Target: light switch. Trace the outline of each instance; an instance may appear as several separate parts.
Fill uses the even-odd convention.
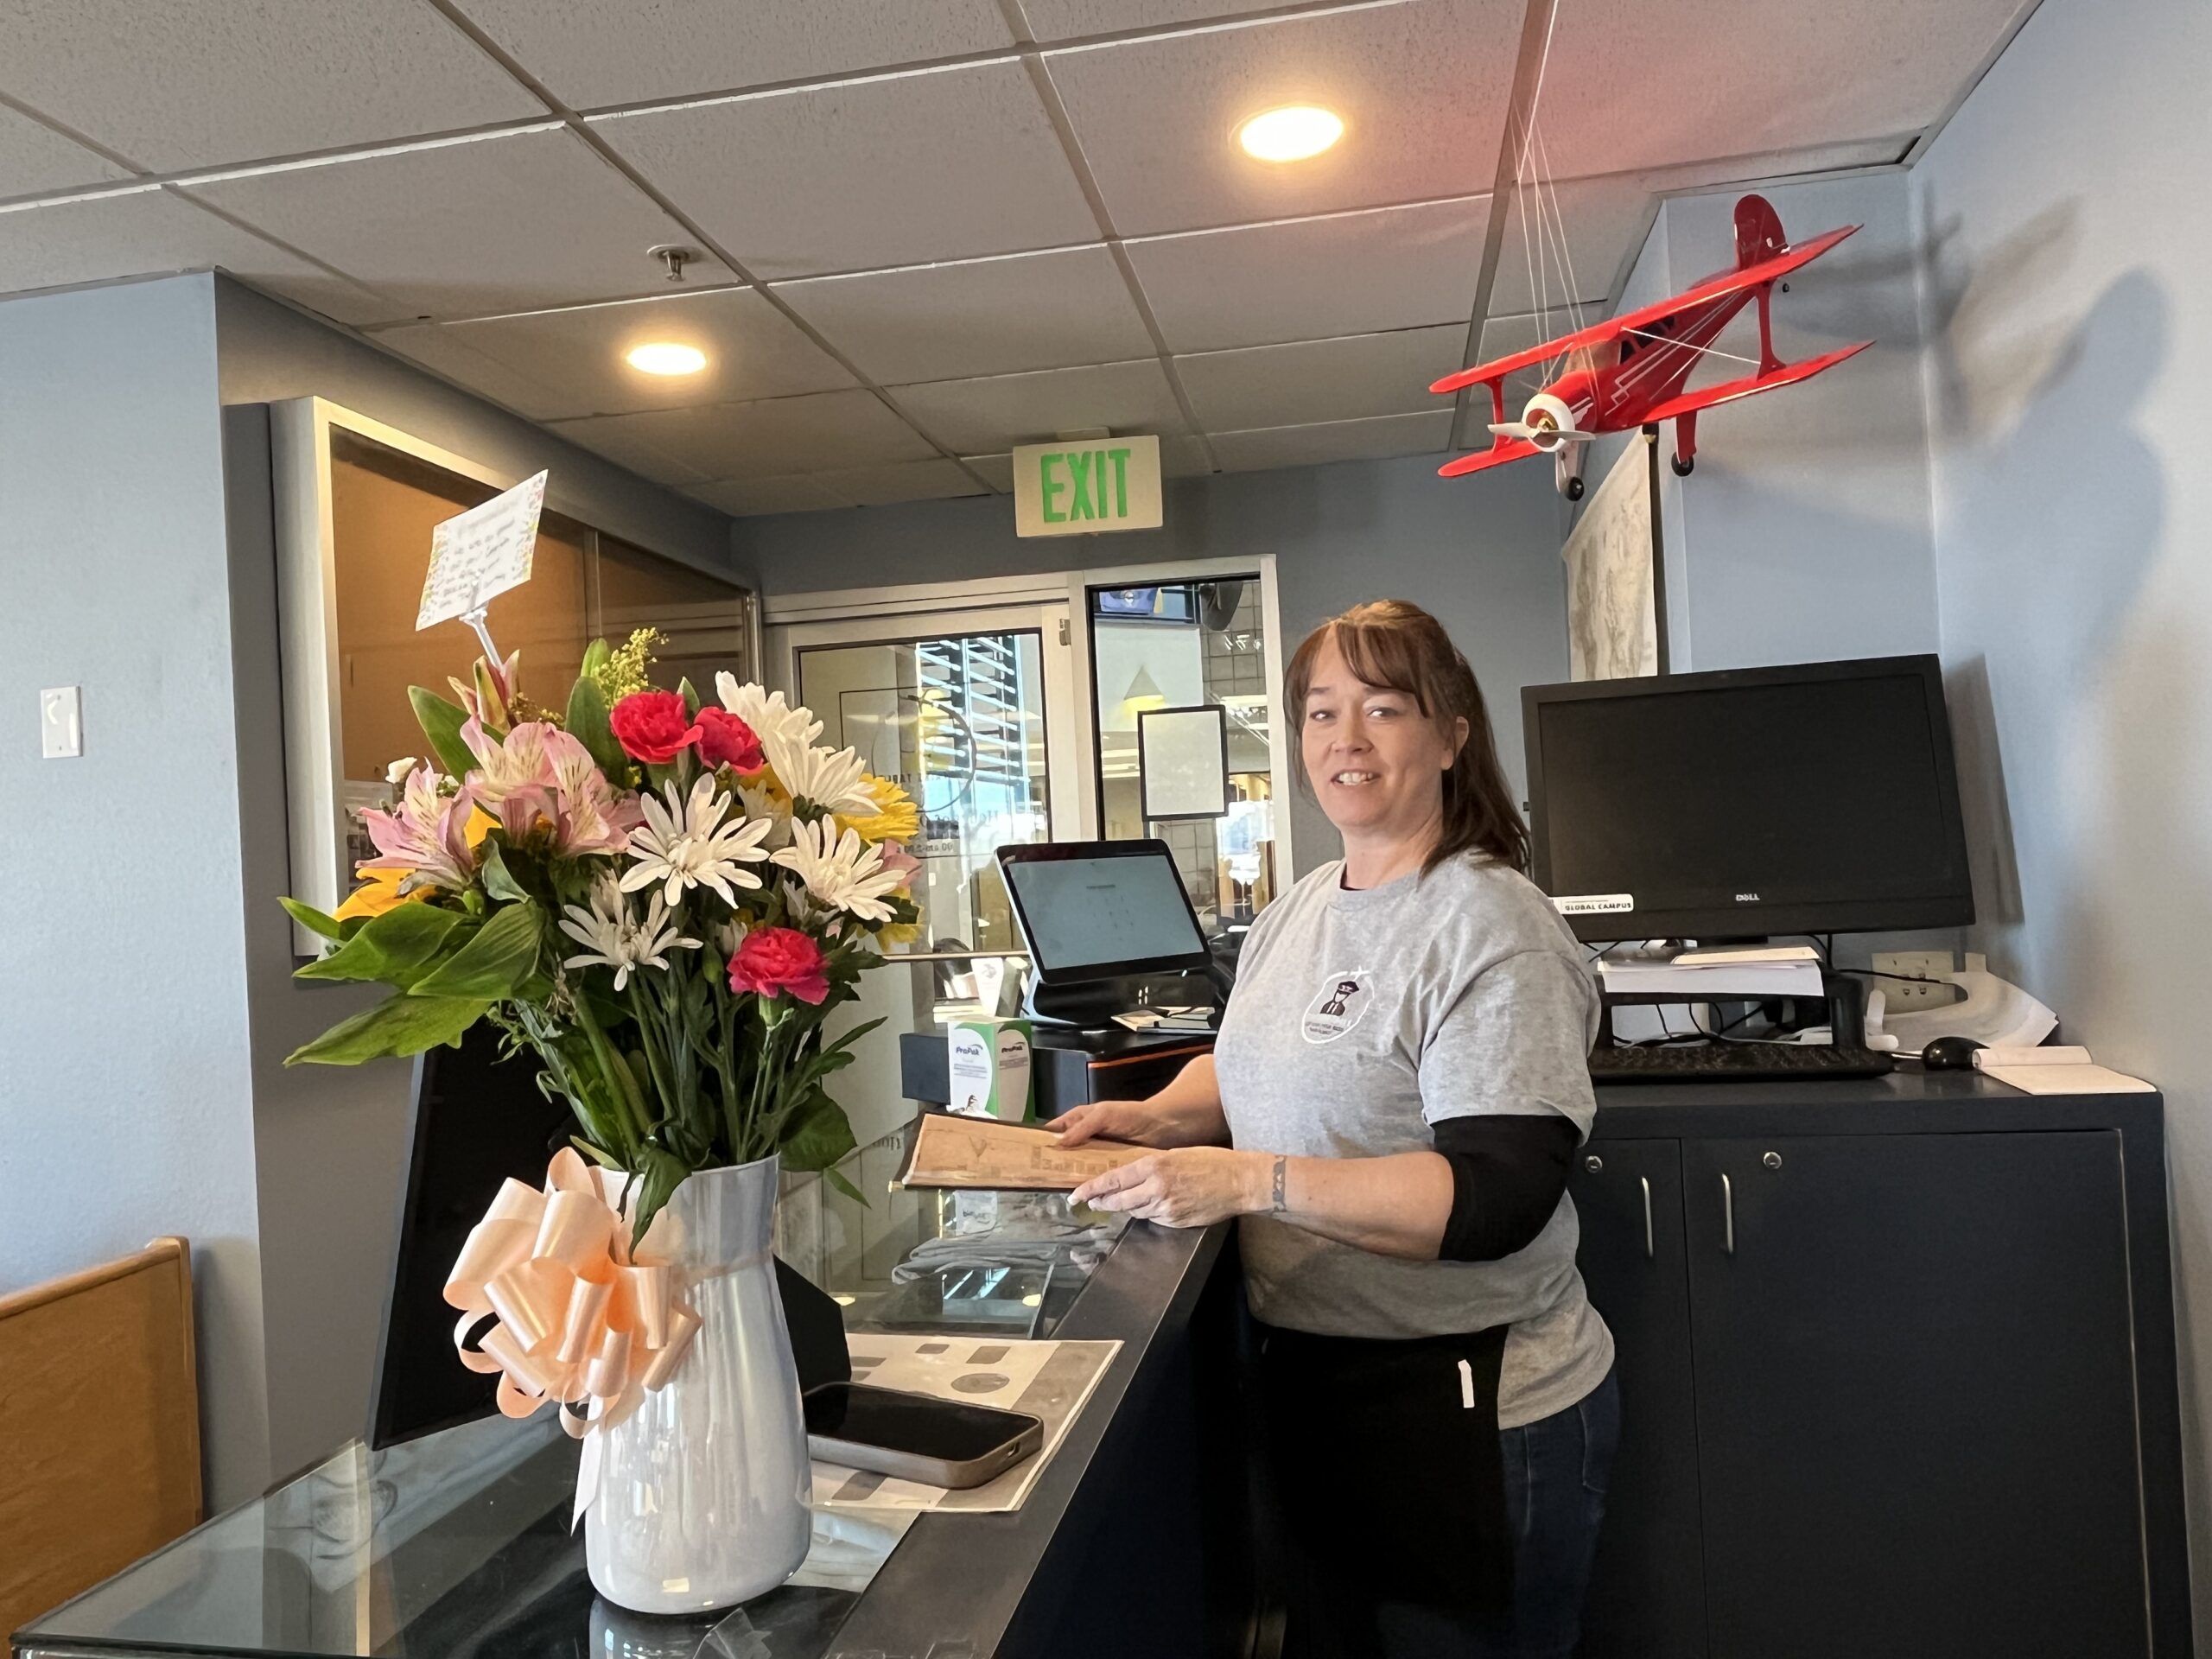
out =
[[[43,758],[70,758],[82,755],[81,687],[72,686],[43,690],[41,694],[41,725]]]

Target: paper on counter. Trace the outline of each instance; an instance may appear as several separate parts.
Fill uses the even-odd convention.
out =
[[[1619,961],[1605,959],[1597,964],[1605,989],[1617,995],[1638,994],[1697,1000],[1778,997],[1822,998],[1826,995],[1822,971],[1816,959],[1681,964],[1675,962]]]
[[[2154,1084],[2094,1064],[2065,1063],[2052,1065],[1981,1066],[1982,1074],[2031,1095],[2082,1095],[2156,1092]]]
[[[1045,1427],[1040,1452],[979,1487],[959,1491],[816,1460],[813,1464],[810,1503],[818,1510],[993,1512],[1019,1510],[1122,1344],[1117,1341],[1020,1340],[984,1337],[854,1332],[849,1336],[855,1382],[928,1395],[941,1399],[1022,1412],[1039,1418]]]

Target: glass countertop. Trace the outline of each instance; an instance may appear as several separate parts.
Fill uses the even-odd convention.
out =
[[[739,1608],[707,1617],[667,1618],[632,1614],[595,1597],[585,1572],[582,1533],[569,1525],[579,1449],[548,1413],[520,1423],[493,1416],[378,1451],[355,1441],[310,1471],[210,1522],[16,1633],[17,1654],[296,1656],[299,1659],[366,1659],[370,1656],[506,1659],[572,1655],[596,1659],[819,1659],[851,1609],[912,1525],[913,1515],[817,1511],[807,1560],[786,1585]],[[849,1331],[1048,1337],[1121,1235],[1120,1219],[1074,1215],[1060,1196],[893,1192],[880,1175],[865,1205],[814,1181],[788,1192],[779,1212],[777,1249],[842,1303]],[[863,1173],[867,1147],[849,1161],[849,1173]]]

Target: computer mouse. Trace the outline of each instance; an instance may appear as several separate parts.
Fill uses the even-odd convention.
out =
[[[1929,1071],[1973,1069],[1973,1053],[1986,1046],[1974,1039],[1958,1036],[1944,1036],[1934,1039],[1926,1046],[1921,1056],[1923,1065]]]

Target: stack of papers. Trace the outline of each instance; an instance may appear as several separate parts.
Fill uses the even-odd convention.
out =
[[[1826,995],[1819,954],[1809,946],[1770,946],[1738,949],[1687,950],[1666,960],[1601,960],[1598,965],[1604,988],[1610,993],[1705,1000],[1764,998],[1777,996],[1820,998]]]

